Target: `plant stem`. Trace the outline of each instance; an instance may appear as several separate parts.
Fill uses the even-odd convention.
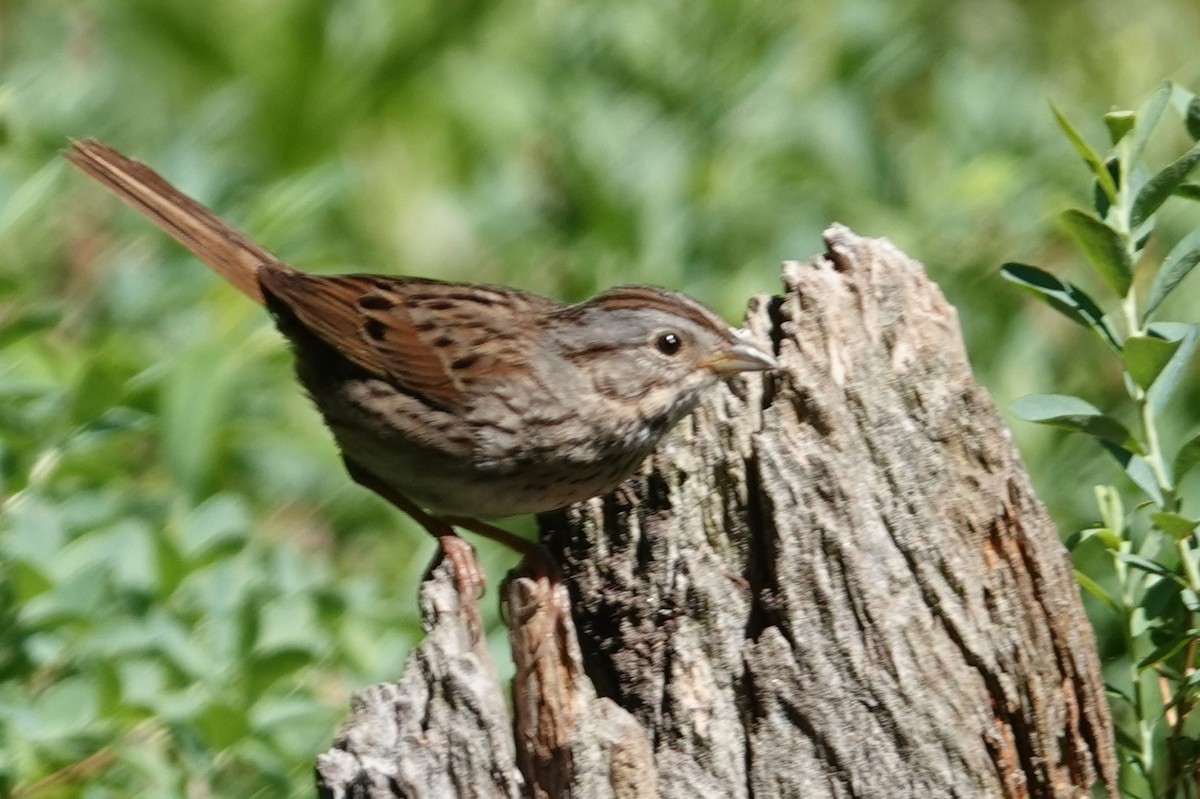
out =
[[[1165,466],[1153,410],[1148,401],[1147,391],[1135,383],[1127,374],[1126,381],[1131,396],[1137,407],[1146,446],[1146,459],[1163,497],[1161,510],[1174,512],[1177,507],[1174,488]],[[1136,263],[1138,255],[1130,224],[1132,198],[1127,186],[1129,173],[1133,166],[1121,158],[1122,178],[1113,219],[1116,229],[1123,240],[1130,264]],[[1136,288],[1131,284],[1120,304],[1127,337],[1145,335],[1145,330],[1139,319]]]
[[[1123,598],[1128,615],[1125,621],[1128,652],[1131,657],[1130,671],[1133,682],[1133,695],[1138,722],[1141,765],[1151,791],[1157,796],[1160,788],[1155,777],[1154,731],[1157,723],[1149,714],[1151,700],[1144,695],[1145,675],[1138,664],[1138,637],[1132,627],[1137,605],[1134,599],[1135,589],[1131,582],[1134,576],[1127,570],[1119,567],[1118,574],[1124,593]],[[1136,407],[1144,440],[1145,458],[1161,494],[1160,510],[1174,512],[1179,507],[1175,492],[1165,465],[1154,412],[1146,389],[1136,383],[1126,370],[1125,381],[1128,392]],[[1120,157],[1121,178],[1112,221],[1124,242],[1130,264],[1136,263],[1138,253],[1130,225],[1132,198],[1129,188],[1129,174],[1133,166],[1125,157]],[[1119,303],[1127,338],[1145,335],[1145,328],[1139,319],[1136,288],[1131,284]],[[1166,754],[1168,776],[1176,772],[1174,746]],[[1158,686],[1168,695],[1174,687],[1159,682]],[[1179,731],[1178,725],[1170,725],[1172,737]],[[1162,706],[1170,706],[1170,697],[1162,699]],[[1132,541],[1126,540],[1121,549],[1129,549]],[[1176,718],[1184,718],[1181,712]]]
[[[1116,577],[1121,589],[1121,601],[1123,608],[1122,631],[1125,638],[1125,649],[1129,656],[1130,695],[1137,724],[1139,748],[1134,754],[1137,762],[1149,785],[1153,785],[1153,773],[1155,757],[1153,746],[1153,723],[1149,717],[1149,704],[1144,694],[1144,684],[1138,664],[1137,636],[1133,630],[1136,586],[1132,583],[1138,578],[1121,557],[1114,557],[1113,561]],[[1131,543],[1127,538],[1119,546],[1118,553],[1127,554],[1131,551]]]
[[[1137,403],[1146,445],[1146,459],[1149,465],[1162,494],[1162,511],[1177,512],[1179,502],[1175,495],[1174,488],[1165,466],[1153,409],[1146,398],[1146,392],[1140,389],[1136,392],[1141,396],[1133,397]]]

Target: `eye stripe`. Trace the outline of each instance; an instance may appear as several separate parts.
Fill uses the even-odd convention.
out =
[[[604,308],[610,310],[645,309],[649,308],[683,317],[700,326],[715,330],[725,334],[729,329],[727,324],[706,307],[685,295],[649,286],[620,286],[609,290],[582,304],[595,308]]]

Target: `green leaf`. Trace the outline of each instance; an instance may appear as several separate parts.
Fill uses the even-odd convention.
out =
[[[60,320],[62,315],[61,310],[43,307],[35,307],[22,310],[16,313],[14,318],[0,314],[0,350],[5,347],[27,336],[40,332],[56,325]]]
[[[1127,709],[1132,705],[1132,701],[1129,695],[1112,684],[1105,683],[1105,694],[1111,706]]]
[[[1139,160],[1152,133],[1159,122],[1171,96],[1172,86],[1170,82],[1164,82],[1160,89],[1145,101],[1136,113],[1135,130],[1131,143],[1128,159],[1131,166]]]
[[[1100,220],[1077,209],[1069,209],[1061,215],[1062,221],[1095,269],[1119,297],[1124,297],[1128,292],[1132,279],[1132,266],[1124,238],[1116,231]]]
[[[1133,483],[1147,495],[1157,505],[1161,506],[1163,502],[1161,490],[1147,461],[1142,457],[1128,450],[1105,441],[1100,441],[1101,446],[1114,457]]]
[[[1113,610],[1120,613],[1120,607],[1116,600],[1108,594],[1100,584],[1080,570],[1075,570],[1074,575],[1076,580],[1082,588]]]
[[[1110,528],[1106,527],[1096,527],[1085,529],[1079,532],[1074,541],[1067,546],[1071,549],[1093,538],[1097,538],[1106,549],[1115,550],[1119,548],[1122,541],[1120,536]]]
[[[1138,254],[1142,251],[1156,227],[1157,219],[1153,214],[1145,220],[1142,224],[1132,229],[1131,237],[1134,241],[1134,249],[1133,262],[1136,263]],[[1143,164],[1139,163],[1132,168],[1127,178],[1128,182],[1127,194],[1134,197],[1148,181],[1148,172]]]
[[[1149,290],[1143,315],[1143,320],[1148,319],[1150,315],[1169,294],[1190,272],[1200,260],[1200,229],[1192,232],[1177,243],[1168,254],[1157,272]]]
[[[1078,153],[1090,167],[1101,189],[1111,202],[1115,202],[1117,194],[1116,185],[1099,154],[1092,148],[1056,105],[1052,101],[1051,109],[1059,125]]]
[[[270,746],[271,751],[281,751],[289,753],[298,763],[312,757],[310,753],[329,745],[324,743],[323,732],[337,725],[338,715],[337,711],[300,697],[282,697],[268,696],[255,703],[253,712],[254,730],[253,740],[256,745],[265,744]]]
[[[247,510],[237,496],[229,494],[217,494],[192,509],[180,520],[179,553],[186,561],[190,570],[215,561],[236,551],[245,543],[246,531],[250,524]]]
[[[155,538],[155,549],[156,579],[160,599],[169,596],[178,586],[189,573],[188,565],[172,536],[164,535]]]
[[[1162,512],[1150,513],[1150,518],[1156,527],[1171,536],[1178,541],[1187,538],[1200,525],[1200,521],[1191,520],[1176,513]]]
[[[1093,207],[1098,218],[1106,219],[1113,204],[1098,183],[1092,182]],[[1115,157],[1109,157],[1105,163],[1106,168],[1114,183],[1120,184],[1121,166],[1119,160]]]
[[[94,680],[80,675],[59,680],[45,689],[33,700],[32,709],[36,715],[36,730],[26,730],[42,740],[47,741],[81,733],[93,724],[99,712],[97,690]]]
[[[195,718],[195,729],[213,749],[219,750],[227,748],[251,733],[247,713],[247,708],[219,701],[206,705]]]
[[[1127,371],[1136,384],[1145,390],[1150,388],[1180,346],[1181,340],[1169,340],[1155,335],[1129,336],[1125,341],[1122,356]]]
[[[1106,485],[1096,485],[1093,490],[1103,522],[1109,531],[1122,531],[1125,527],[1123,504],[1119,493],[1115,487]],[[1114,549],[1119,542],[1119,536],[1116,544],[1112,544]]]
[[[1177,485],[1195,465],[1200,462],[1200,433],[1197,433],[1181,447],[1175,457],[1172,467],[1172,475],[1174,480]]]
[[[1170,398],[1180,378],[1196,347],[1197,339],[1197,325],[1189,323],[1155,322],[1147,326],[1147,332],[1163,339],[1181,342],[1161,372],[1153,385],[1147,392],[1147,401],[1151,411],[1158,412]]]
[[[1132,206],[1130,218],[1130,228],[1137,228],[1143,221],[1157,210],[1162,204],[1177,188],[1200,160],[1200,144],[1197,144],[1181,157],[1151,178],[1137,195]]]
[[[1185,128],[1190,136],[1195,140],[1200,139],[1200,96],[1192,95],[1186,106],[1184,117]]]
[[[324,746],[323,731],[335,726],[339,718],[337,711],[303,698],[266,696],[256,701],[251,715],[254,726],[254,741],[268,742],[272,750],[281,750],[287,752],[299,763],[311,757],[310,753]]]
[[[163,453],[173,476],[191,496],[202,496],[202,484],[214,469],[222,438],[219,431],[229,420],[227,409],[236,365],[220,347],[221,342],[215,340],[198,342],[178,352],[164,385],[161,412]]]
[[[1074,396],[1051,394],[1036,394],[1023,397],[1013,402],[1012,409],[1017,416],[1026,421],[1086,433],[1100,440],[1131,451],[1141,452],[1140,445],[1120,422],[1106,415],[1086,401]]]
[[[1175,190],[1174,195],[1187,199],[1200,201],[1200,183],[1184,182],[1179,185]]]
[[[1136,116],[1135,112],[1127,110],[1117,110],[1106,113],[1103,118],[1110,135],[1110,140],[1114,146],[1124,138],[1135,125]]]
[[[1138,663],[1138,670],[1143,669],[1168,659],[1188,643],[1189,639],[1185,636],[1168,640],[1157,648]]]
[[[283,678],[292,676],[306,667],[310,667],[319,660],[312,652],[301,649],[284,649],[262,655],[252,656],[247,672],[250,694],[254,696],[262,696],[271,685]]]
[[[1162,565],[1156,562],[1141,556],[1130,553],[1120,553],[1115,553],[1117,558],[1140,570],[1173,580],[1177,578],[1172,572]]]
[[[1164,620],[1172,619],[1182,605],[1180,596],[1183,585],[1181,581],[1176,579],[1161,579],[1150,582],[1142,597],[1137,601],[1137,605],[1142,608],[1151,626],[1162,627]]]
[[[1061,280],[1047,272],[1031,265],[1011,262],[1002,266],[1001,273],[1004,278],[1019,285],[1047,304],[1077,323],[1090,328],[1115,350],[1120,353],[1121,347],[1115,333],[1104,317],[1104,312],[1088,294],[1074,284]]]

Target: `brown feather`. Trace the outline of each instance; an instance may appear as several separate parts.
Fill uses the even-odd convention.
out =
[[[390,379],[407,392],[424,396],[446,405],[458,405],[463,394],[449,372],[445,359],[423,339],[410,314],[396,296],[380,289],[380,283],[402,284],[402,280],[389,281],[373,276],[355,275],[321,276],[290,270],[264,269],[260,275],[263,288],[287,307],[302,325],[344,357],[372,374]]]
[[[111,190],[130,206],[144,215],[224,277],[227,281],[260,304],[263,300],[257,276],[258,269],[265,265],[284,266],[278,258],[206,208],[179,191],[143,163],[128,158],[101,142],[91,139],[70,139],[71,149],[62,153],[72,164]]]

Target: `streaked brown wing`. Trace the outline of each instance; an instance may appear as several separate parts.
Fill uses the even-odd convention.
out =
[[[354,364],[395,383],[398,387],[449,407],[462,406],[467,386],[476,378],[505,376],[523,367],[529,351],[517,329],[530,323],[532,315],[561,307],[552,300],[501,287],[459,284],[419,279],[364,275],[321,276],[270,267],[260,272],[263,288],[284,303],[307,329]]]

